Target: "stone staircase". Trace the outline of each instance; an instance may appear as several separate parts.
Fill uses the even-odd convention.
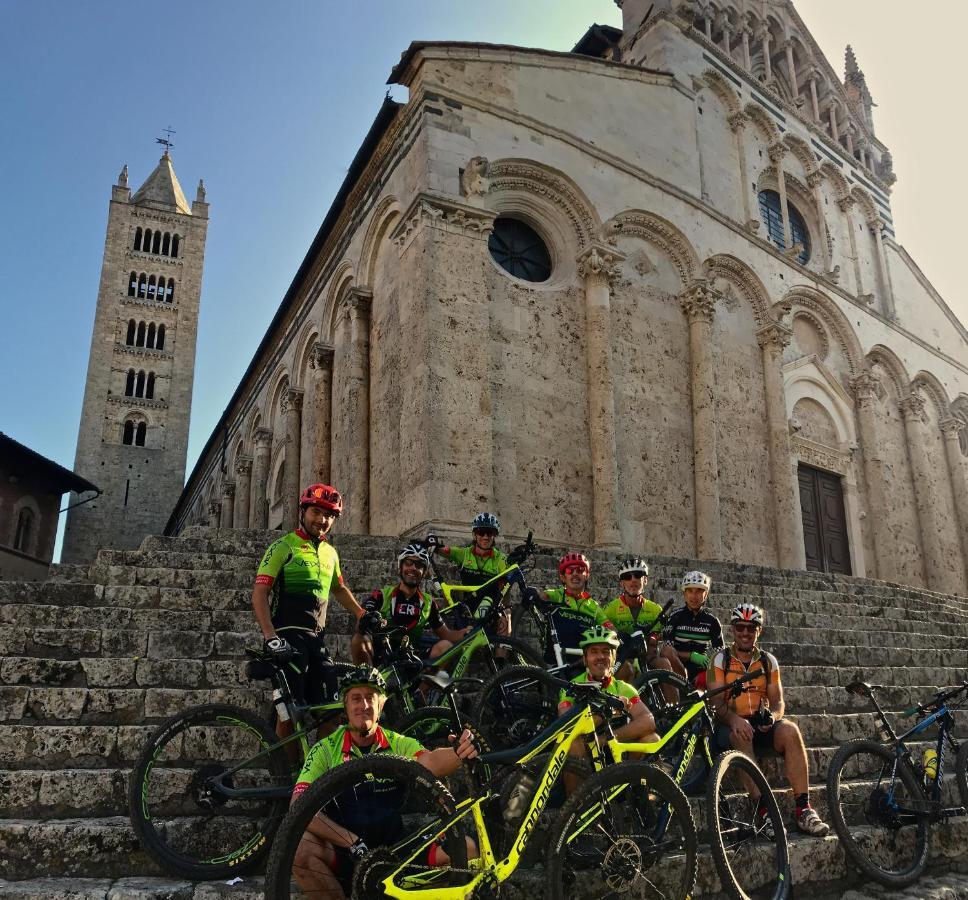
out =
[[[244,648],[260,644],[248,603],[257,558],[276,533],[192,528],[177,538],[148,537],[138,551],[102,551],[88,572],[63,568],[46,584],[0,582],[0,880],[0,895],[17,897],[128,898],[261,896],[261,879],[251,878],[239,885],[191,884],[166,878],[140,849],[126,820],[126,782],[129,769],[154,724],[194,703],[227,702],[265,710],[265,691],[244,679]],[[795,712],[808,745],[815,806],[827,817],[822,781],[839,742],[872,733],[871,718],[864,704],[844,692],[844,685],[858,678],[891,686],[880,696],[890,710],[901,710],[943,686],[960,683],[968,672],[968,601],[865,579],[659,557],[653,561],[652,597],[661,604],[675,592],[677,577],[688,568],[704,567],[714,578],[710,607],[725,620],[728,609],[745,598],[767,608],[765,643],[780,659],[788,709]],[[335,538],[348,584],[360,595],[386,582],[394,571],[395,539],[343,535]],[[795,883],[810,882],[816,896],[837,896],[847,873],[835,836],[822,840],[792,839]],[[935,866],[948,870],[968,855],[968,824],[963,820],[935,830]],[[605,600],[614,593],[616,560],[593,552],[592,595]],[[331,650],[347,657],[349,617],[334,604],[329,620]],[[556,557],[540,552],[533,560],[531,583],[556,584]],[[763,767],[776,787],[785,813],[792,805],[777,760],[766,760]],[[717,890],[711,862],[700,866],[702,891]],[[535,893],[524,876],[521,895]]]

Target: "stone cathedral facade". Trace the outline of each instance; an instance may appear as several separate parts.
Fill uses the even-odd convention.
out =
[[[126,165],[112,191],[74,470],[100,487],[103,493],[69,511],[61,561],[81,564],[92,561],[99,548],[136,549],[147,534],[160,533],[184,483],[200,295],[208,217],[203,183],[199,182],[196,198],[189,207],[167,151],[139,190],[131,194]],[[71,494],[72,504],[85,497]]]
[[[895,178],[890,151],[876,138],[871,92],[850,49],[842,78],[825,59],[791,2],[783,0],[621,0],[623,29],[592,26],[570,53],[471,43],[414,43],[388,79],[410,90],[407,104],[384,104],[244,377],[210,438],[168,522],[169,533],[195,522],[239,527],[290,526],[300,484],[328,480],[346,493],[345,531],[382,535],[462,527],[481,507],[496,511],[512,535],[532,529],[539,542],[845,572],[962,594],[968,593],[968,334],[895,237],[890,194]]]

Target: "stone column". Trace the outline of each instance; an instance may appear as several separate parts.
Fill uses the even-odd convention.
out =
[[[267,494],[272,433],[269,429],[261,428],[254,433],[254,442],[255,448],[252,477],[254,486],[254,494],[249,523],[251,528],[264,529],[268,528],[268,507]]]
[[[748,176],[748,165],[743,135],[748,118],[745,113],[737,111],[729,115],[728,121],[735,138],[735,144],[738,160],[742,199],[743,205],[744,227],[752,233],[759,228],[759,219],[753,216],[751,201],[751,183]]]
[[[310,366],[314,374],[311,397],[312,408],[312,416],[314,420],[314,441],[312,451],[312,462],[313,480],[331,484],[332,380],[334,349],[318,343],[314,346],[310,359]]]
[[[829,248],[824,224],[823,205],[823,197],[821,191],[824,175],[818,168],[807,173],[807,182],[813,193],[813,197],[817,212],[820,229],[819,240],[824,274],[828,273],[832,270]]]
[[[208,526],[212,528],[218,528],[220,523],[221,505],[220,501],[217,499],[213,499],[209,501],[208,512]]]
[[[283,520],[286,527],[294,527],[298,520],[298,501],[301,489],[299,482],[300,474],[301,433],[302,426],[301,417],[304,392],[290,388],[282,396],[281,407],[285,422],[285,446],[283,514]]]
[[[252,480],[252,461],[250,457],[241,456],[236,459],[235,465],[236,479],[236,498],[234,506],[234,515],[233,528],[248,528],[249,526],[251,484]]]
[[[863,299],[867,296],[864,292],[862,278],[853,226],[852,217],[850,212],[855,202],[853,197],[847,196],[837,200],[838,207],[843,212],[846,219],[848,238],[853,264],[855,286],[855,293],[858,299]]]
[[[722,38],[721,48],[726,55],[731,57],[730,43],[731,41],[731,33],[729,20],[725,13],[721,12],[717,16],[715,22],[715,26],[721,30]]]
[[[769,458],[773,495],[777,554],[780,568],[805,569],[806,565],[801,512],[799,502],[799,489],[792,450],[781,368],[784,347],[788,345],[792,337],[792,329],[776,321],[757,331],[757,339],[761,348],[769,442]]]
[[[968,575],[968,459],[961,453],[960,436],[968,427],[959,419],[953,417],[943,420],[940,425],[944,441],[950,477],[952,482],[952,490],[956,515],[956,520],[960,536],[963,559]]]
[[[593,243],[578,256],[578,276],[585,281],[586,351],[588,394],[589,434],[593,479],[593,523],[595,547],[617,550],[621,549],[621,534],[619,524],[614,393],[614,378],[611,355],[610,282],[617,273],[617,263],[625,257],[612,248]]]
[[[793,97],[795,101],[799,96],[799,87],[793,52],[793,45],[791,40],[787,39],[783,45],[786,55],[787,66],[793,92]]]
[[[347,454],[347,484],[338,487],[346,500],[347,511],[344,530],[351,533],[370,534],[369,510],[370,437],[369,394],[369,327],[372,293],[362,289],[353,289],[345,300],[347,307],[349,344],[346,355],[345,398],[349,414],[347,444],[341,451]]]
[[[792,253],[793,246],[786,191],[785,178],[783,167],[783,160],[787,149],[780,143],[769,146],[769,157],[776,169],[776,173],[783,225],[785,252]]]
[[[832,102],[828,108],[829,121],[831,136],[834,141],[839,143],[839,131],[836,120],[836,111],[835,104]]]
[[[874,240],[875,261],[879,284],[881,289],[883,312],[890,319],[896,319],[896,312],[883,241],[881,220],[875,213],[873,217],[867,221],[868,228]]]
[[[809,81],[811,102],[814,121],[820,123],[820,116],[819,103],[816,83],[819,76],[819,71],[815,68],[811,68],[809,75]]]
[[[234,525],[234,499],[236,487],[235,483],[231,481],[227,481],[223,483],[220,514],[219,528],[232,528]]]
[[[893,555],[888,545],[884,527],[888,509],[887,486],[882,468],[880,444],[878,437],[876,419],[876,401],[879,384],[876,378],[866,370],[851,381],[856,403],[857,422],[861,448],[866,489],[865,520],[874,554],[876,577],[885,580],[897,580],[893,562]]]
[[[853,127],[852,123],[848,122],[845,131],[847,151],[852,158],[854,153],[853,131]]]
[[[748,72],[752,66],[750,46],[750,37],[752,34],[752,30],[748,25],[742,29],[742,43],[744,66]]]
[[[927,586],[930,590],[945,592],[947,587],[944,571],[946,563],[938,536],[945,527],[939,516],[940,504],[933,478],[935,474],[925,449],[933,438],[926,425],[925,401],[918,393],[911,393],[899,405],[904,419],[909,455],[912,471],[921,539],[922,555]]]
[[[712,324],[715,312],[715,294],[704,280],[697,280],[680,295],[680,303],[689,323],[690,370],[692,406],[696,525],[696,556],[701,559],[719,559],[722,555],[722,546],[715,401],[715,380],[712,335]]]
[[[771,37],[768,28],[762,26],[759,33],[764,61],[764,66],[765,70],[764,79],[767,84],[772,81],[772,65],[770,55],[770,43]]]

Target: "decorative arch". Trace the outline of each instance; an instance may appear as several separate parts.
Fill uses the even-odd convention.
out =
[[[702,79],[722,103],[730,116],[742,113],[740,97],[723,76],[714,70],[708,69],[702,74]]]
[[[911,382],[911,390],[920,389],[928,396],[935,408],[938,421],[944,420],[949,413],[950,402],[945,389],[936,376],[922,369],[914,377]]]
[[[275,436],[279,431],[277,419],[281,414],[281,400],[284,393],[290,386],[290,375],[284,366],[280,366],[273,379],[272,388],[266,393],[268,405],[265,411],[265,418],[271,431]]]
[[[739,289],[749,302],[752,307],[757,328],[761,328],[774,320],[770,312],[769,295],[761,280],[751,268],[739,259],[729,254],[717,254],[707,259],[703,264],[703,272],[707,280],[712,281],[717,278],[722,278]]]
[[[875,345],[867,354],[866,358],[869,365],[879,364],[888,374],[894,389],[895,399],[899,401],[907,395],[909,391],[910,379],[902,362],[893,351],[882,345]]]
[[[314,322],[310,322],[304,327],[301,337],[294,343],[297,349],[293,362],[293,386],[304,391],[308,380],[307,374],[311,355],[313,347],[319,340],[318,328]]]
[[[821,360],[825,360],[829,354],[830,344],[830,338],[827,325],[819,316],[810,311],[800,308],[792,312],[791,325],[795,328],[796,320],[802,320],[808,323],[817,333],[821,341],[822,345],[820,352],[817,354]],[[777,313],[778,317],[786,311],[780,309]]]
[[[836,200],[842,199],[850,194],[851,190],[850,185],[840,171],[830,162],[824,162],[820,167],[821,171],[835,187],[837,194]]]
[[[866,222],[873,222],[879,217],[873,200],[870,194],[866,190],[856,185],[849,193],[855,200],[860,209],[863,211]]]
[[[776,125],[764,109],[752,103],[748,103],[743,110],[765,138],[770,146],[781,141],[781,135]]]
[[[660,216],[641,210],[629,210],[615,215],[603,225],[602,232],[608,236],[618,234],[638,237],[655,246],[673,262],[679,274],[683,289],[697,277],[700,266],[698,254],[687,237],[673,224]]]
[[[380,201],[370,218],[359,259],[358,270],[364,279],[363,284],[369,286],[373,285],[377,258],[382,240],[391,229],[398,219],[401,213],[400,204],[396,197],[388,196]]]
[[[515,158],[505,158],[490,164],[488,172],[490,200],[503,192],[524,194],[545,199],[567,219],[578,247],[583,248],[598,235],[601,222],[596,210],[580,187],[569,177],[560,171],[532,160]]]
[[[330,282],[330,288],[327,294],[323,314],[323,330],[328,336],[329,342],[334,342],[336,330],[339,322],[339,311],[340,305],[346,293],[356,282],[355,270],[348,261],[343,261],[337,268]]]
[[[825,330],[837,339],[844,351],[849,367],[851,378],[855,377],[863,370],[863,349],[848,319],[842,311],[829,297],[813,288],[804,285],[792,286],[781,300],[774,304],[774,313],[779,317],[782,310],[790,309],[793,305],[812,311],[819,318]]]
[[[802,139],[792,134],[787,134],[782,138],[782,142],[799,161],[804,169],[805,174],[808,174],[817,168],[816,158],[811,151],[808,144]]]

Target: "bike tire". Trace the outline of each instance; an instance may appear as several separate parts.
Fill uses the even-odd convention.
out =
[[[741,752],[733,750],[718,757],[709,776],[706,797],[706,809],[710,846],[723,890],[737,900],[784,900],[791,895],[792,875],[787,836],[779,806],[766,778],[755,762]],[[750,784],[759,791],[766,809],[766,820],[759,820],[757,809],[746,792]],[[774,835],[772,842],[764,836],[764,822],[770,822]],[[758,878],[758,884],[746,884],[753,878]]]
[[[473,718],[492,750],[503,750],[526,743],[557,717],[558,691],[534,676],[543,669],[533,666],[511,666],[496,674],[482,687]]]
[[[525,642],[511,636],[494,635],[490,639],[491,654],[486,663],[489,677],[507,667],[526,665],[544,667],[544,663],[541,655]],[[477,662],[482,655],[483,648],[479,648],[472,657],[470,669]],[[495,652],[501,648],[507,651],[503,661]]]
[[[962,805],[968,810],[968,740],[961,742],[956,758],[955,767],[956,779]]]
[[[249,872],[263,862],[288,804],[288,797],[268,798],[262,801],[233,801],[217,795],[205,797],[205,778],[267,750],[263,768],[245,772],[240,781],[251,787],[251,780],[265,778],[267,787],[292,786],[293,779],[285,749],[270,750],[278,739],[265,721],[246,709],[225,704],[208,704],[191,708],[162,724],[153,732],[134,765],[129,781],[128,808],[131,824],[146,853],[166,872],[192,880],[218,880]],[[226,829],[239,830],[239,839],[227,838],[230,845],[211,857],[212,845],[197,833],[202,820],[215,818],[210,814],[214,808],[225,812]],[[237,747],[242,760],[221,760]],[[205,754],[209,746],[213,755],[207,763]]]
[[[610,766],[588,778],[565,803],[550,832],[546,863],[548,900],[590,900],[608,896],[650,896],[642,891],[652,885],[659,892],[651,896],[683,898],[691,895],[697,874],[697,833],[687,798],[665,772],[641,760]],[[631,873],[644,884],[618,884]],[[659,816],[668,816],[667,827],[659,834]],[[648,876],[640,880],[643,869],[648,870]],[[680,871],[669,872],[675,865]]]
[[[830,818],[846,854],[861,871],[873,880],[887,887],[898,888],[909,886],[918,880],[927,862],[930,843],[930,822],[926,814],[918,815],[911,837],[914,849],[910,863],[898,868],[889,869],[873,860],[870,851],[880,848],[890,851],[889,843],[895,846],[899,843],[896,834],[902,827],[892,828],[887,824],[890,811],[885,805],[884,793],[877,782],[868,793],[867,777],[883,778],[883,773],[893,771],[896,759],[893,748],[870,739],[856,739],[840,745],[828,769],[827,792]],[[915,802],[921,802],[923,797],[921,785],[910,767],[902,760],[897,763],[897,774],[903,788]],[[862,811],[870,826],[884,824],[883,840],[867,840],[868,847],[864,846],[864,835],[857,811]],[[880,773],[866,770],[873,767],[857,759],[865,753],[874,765],[881,764]],[[854,776],[860,771],[862,779],[852,783],[844,776],[845,770]],[[845,812],[844,801],[854,797]]]
[[[290,808],[279,827],[268,858],[264,889],[266,900],[287,900],[292,896],[291,885],[293,864],[299,843],[309,823],[322,808],[335,798],[360,784],[367,777],[392,780],[397,784],[407,786],[408,798],[414,811],[426,807],[428,821],[452,815],[456,807],[453,798],[443,785],[419,762],[388,754],[382,754],[351,760],[333,768],[311,785]],[[373,866],[392,863],[392,856],[382,848],[371,848],[371,852],[355,867],[351,897],[369,900],[384,896],[383,891],[374,891],[372,882],[378,879]],[[458,827],[447,833],[445,847],[455,868],[466,868],[466,847],[463,831]],[[426,825],[415,830],[423,833]]]

